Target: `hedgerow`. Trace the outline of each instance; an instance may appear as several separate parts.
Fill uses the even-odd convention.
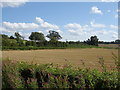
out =
[[[6,88],[26,88],[32,88],[34,89],[39,88],[37,89],[44,88],[72,88],[89,89],[96,89],[100,88],[111,89],[116,88],[114,89],[119,89],[119,79],[118,75],[119,73],[117,68],[113,70],[109,71],[99,71],[95,69],[91,70],[86,68],[85,69],[75,68],[69,65],[65,65],[67,66],[61,68],[56,65],[50,64],[38,65],[40,64],[29,64],[25,62],[17,62],[9,60],[5,60],[3,61],[2,76],[2,85],[3,89]]]

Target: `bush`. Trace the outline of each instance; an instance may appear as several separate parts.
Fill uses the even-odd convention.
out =
[[[117,89],[119,88],[118,71],[112,71],[108,72],[106,71],[101,72],[97,70],[82,69],[78,69],[74,68],[73,67],[69,65],[61,69],[61,68],[54,66],[56,65],[50,64],[40,65],[36,64],[32,64],[32,65],[25,62],[18,62],[7,60],[5,61],[3,61],[3,66],[2,71],[3,75],[2,79],[3,83],[3,89],[8,88],[45,88],[71,88],[88,89],[104,89],[102,88],[109,89]]]
[[[2,46],[6,46],[10,47],[11,45],[11,47],[18,46],[18,44],[16,40],[14,39],[2,39]]]

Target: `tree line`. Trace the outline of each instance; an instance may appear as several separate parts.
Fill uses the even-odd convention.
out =
[[[63,42],[57,41],[63,38],[59,35],[59,33],[55,31],[49,31],[49,33],[46,37],[47,37],[51,40],[48,41],[46,40],[44,35],[43,33],[36,32],[32,32],[30,36],[29,37],[30,40],[24,40],[24,37],[21,35],[19,34],[21,33],[15,32],[14,36],[9,36],[11,37],[7,36],[9,35],[1,34],[2,40],[2,46],[36,46],[37,47],[44,46],[59,47],[66,47],[67,46],[65,42]]]
[[[0,34],[0,35],[2,38],[2,46],[5,47],[3,46],[10,47],[15,47],[19,46],[20,47],[25,46],[29,47],[27,46],[42,47],[66,47],[72,44],[73,45],[79,45],[77,44],[82,45],[80,44],[89,45],[98,46],[99,42],[101,44],[106,44],[115,43],[113,44],[118,43],[120,43],[120,40],[117,40],[113,42],[108,42],[110,43],[101,41],[100,42],[97,36],[92,36],[87,40],[82,42],[78,41],[68,41],[62,42],[64,41],[58,41],[63,38],[61,36],[59,33],[60,32],[52,31],[50,30],[46,36],[48,39],[49,37],[49,41],[46,40],[44,34],[39,32],[31,32],[30,37],[29,35],[29,40],[24,40],[24,37],[17,32],[14,33],[14,36],[9,36],[4,34]]]

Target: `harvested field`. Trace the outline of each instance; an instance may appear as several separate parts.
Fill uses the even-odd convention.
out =
[[[118,48],[120,45],[118,44],[99,44],[99,47],[109,47],[112,48],[110,47],[114,48]]]
[[[23,61],[35,63],[40,64],[52,63],[60,65],[72,64],[71,65],[83,68],[84,67],[83,63],[85,63],[85,67],[93,69],[93,68],[100,69],[100,64],[98,63],[99,59],[99,58],[103,57],[104,61],[105,59],[105,64],[106,64],[108,69],[114,68],[114,61],[112,53],[114,53],[117,57],[118,55],[118,50],[116,49],[110,49],[94,48],[89,48],[85,49],[56,49],[52,50],[54,49],[48,50],[50,49],[42,50],[27,50],[23,51],[19,50],[3,51],[2,50],[2,55],[3,59],[8,58],[10,58],[12,60]]]

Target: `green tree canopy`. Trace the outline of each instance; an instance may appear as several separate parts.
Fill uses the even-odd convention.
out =
[[[3,39],[8,39],[9,38],[8,35],[2,34],[0,34],[0,37]]]
[[[15,36],[17,41],[20,40],[24,39],[22,38],[24,37],[17,32],[15,32]]]
[[[43,33],[36,32],[32,32],[30,36],[29,37],[30,40],[39,41],[43,42],[44,40],[45,42],[45,38]]]
[[[62,38],[59,34],[58,32],[54,31],[52,31],[50,30],[48,35],[46,37],[50,39],[50,41],[58,41],[59,39],[63,39]]]
[[[16,39],[12,36],[10,36],[10,39]]]
[[[116,43],[120,44],[120,39],[116,39],[118,40],[115,40],[115,44]]]
[[[98,46],[98,42],[99,38],[98,40],[97,36],[91,36],[90,39],[87,40],[87,44],[92,45]]]
[[[91,45],[99,46],[98,45],[98,40],[97,36],[91,36]]]

